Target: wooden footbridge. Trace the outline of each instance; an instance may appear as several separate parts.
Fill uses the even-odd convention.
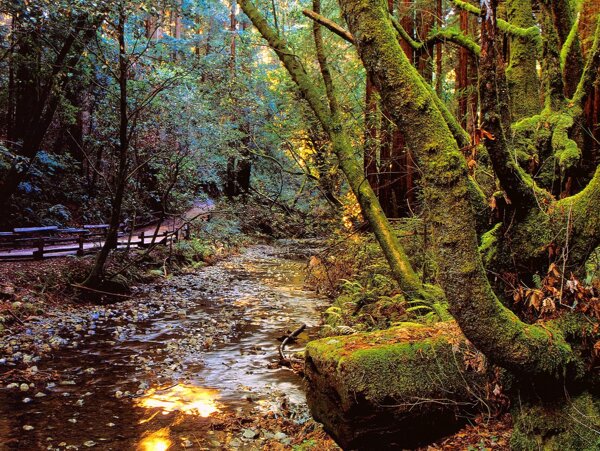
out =
[[[38,227],[16,228],[11,232],[0,232],[0,261],[39,259],[72,255],[81,256],[98,251],[104,244],[109,225],[103,224],[84,226],[80,228]],[[173,231],[164,230],[153,233],[142,230],[134,233],[119,232],[116,249],[144,248],[153,245],[163,245],[189,238],[189,223]]]
[[[61,228],[57,226],[31,227],[17,227],[10,231],[0,231],[0,261],[38,260],[73,255],[81,256],[97,252],[103,246],[109,228],[109,224],[90,224],[77,228]],[[190,239],[190,222],[200,220],[206,221],[210,219],[210,204],[208,209],[203,205],[196,205],[179,220],[172,219],[166,223],[157,221],[147,223],[142,227],[133,228],[129,230],[122,224],[120,228],[116,248],[126,250],[133,248],[145,248],[156,245],[168,245],[182,239]]]

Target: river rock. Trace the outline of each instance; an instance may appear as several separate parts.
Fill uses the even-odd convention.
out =
[[[245,429],[243,433],[243,437],[247,439],[254,439],[258,437],[259,436],[259,432],[255,430],[251,429]]]
[[[379,449],[395,449],[414,448],[453,432],[463,425],[465,412],[464,402],[473,401],[474,396],[470,386],[484,383],[486,375],[473,369],[464,362],[465,351],[471,356],[476,354],[455,323],[450,322],[428,327],[413,323],[383,331],[320,339],[307,344],[305,369],[308,382],[307,401],[313,415],[344,449],[369,450],[376,442]]]

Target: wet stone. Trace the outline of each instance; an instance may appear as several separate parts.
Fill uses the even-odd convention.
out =
[[[259,436],[259,432],[255,430],[249,429],[245,429],[242,435],[242,436],[247,439],[254,439],[258,437]]]

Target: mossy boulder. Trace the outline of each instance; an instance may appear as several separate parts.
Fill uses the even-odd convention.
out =
[[[381,331],[320,339],[309,343],[306,350],[306,372],[308,383],[308,403],[314,416],[344,449],[373,449],[376,443],[378,449],[392,448],[399,449],[417,446],[452,432],[461,425],[466,413],[476,408],[478,395],[486,380],[486,366],[483,358],[463,336],[454,321],[428,326],[411,323]]]

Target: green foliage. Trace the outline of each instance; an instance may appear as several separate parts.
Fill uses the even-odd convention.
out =
[[[597,287],[600,282],[600,248],[596,248],[591,254],[589,258],[586,263],[585,270],[585,284],[589,286],[590,285],[595,284]]]
[[[437,302],[429,303],[420,299],[407,299],[402,293],[398,292],[397,284],[390,276],[379,273],[366,273],[360,272],[354,280],[342,280],[339,293],[331,306],[324,313],[324,326],[320,334],[326,336],[353,333],[359,331],[367,331],[385,329],[395,325],[411,322],[416,322],[427,324],[449,319],[445,306]],[[366,280],[365,286],[359,280]]]
[[[211,243],[205,241],[197,238],[195,238],[190,240],[180,241],[174,245],[173,250],[175,258],[179,260],[183,260],[186,264],[202,261],[215,253]]]
[[[128,64],[127,106],[130,116],[130,146],[127,165],[130,173],[123,205],[123,217],[142,222],[152,213],[164,211],[170,214],[182,212],[199,196],[219,197],[228,176],[228,163],[243,159],[251,164],[250,186],[263,198],[274,199],[297,210],[306,212],[323,208],[323,199],[316,195],[318,182],[313,170],[315,152],[306,148],[306,128],[302,111],[293,106],[294,97],[287,74],[274,64],[269,52],[256,46],[256,36],[241,13],[234,33],[218,24],[230,22],[229,6],[217,0],[201,2],[180,2],[158,0],[151,2],[124,2],[126,60]],[[76,66],[64,75],[70,83],[56,87],[60,99],[55,118],[42,144],[41,155],[48,161],[22,159],[9,142],[0,142],[0,181],[12,165],[28,173],[0,222],[4,226],[54,223],[69,224],[106,222],[110,214],[118,159],[119,99],[119,48],[115,31],[119,18],[119,3],[59,2],[52,4],[44,0],[36,0],[27,12],[20,11],[21,3],[0,2],[0,12],[9,15],[23,13],[22,33],[33,47],[36,56],[35,81],[43,84],[56,49],[47,46],[52,42],[59,44],[69,28],[67,24],[80,14],[103,20],[106,26],[99,28],[96,37],[86,44]],[[15,33],[9,21],[0,25],[5,50],[12,58],[0,58],[0,100],[10,100],[9,62],[19,60],[18,47],[10,47],[11,33]],[[172,19],[165,11],[177,12],[179,31],[174,30]],[[233,38],[235,42],[235,54],[229,54]],[[297,230],[306,225],[295,221]]]
[[[7,215],[1,221],[20,224],[43,225],[63,225],[71,223],[74,212],[67,206],[79,203],[84,196],[81,187],[82,179],[78,173],[79,164],[70,154],[58,155],[40,151],[31,163],[27,165],[28,179],[20,184],[18,193],[13,199],[13,205],[20,205],[25,207],[11,209]],[[2,168],[8,169],[9,165],[4,166],[0,164],[0,180],[6,173]],[[72,188],[66,190],[66,185]]]

